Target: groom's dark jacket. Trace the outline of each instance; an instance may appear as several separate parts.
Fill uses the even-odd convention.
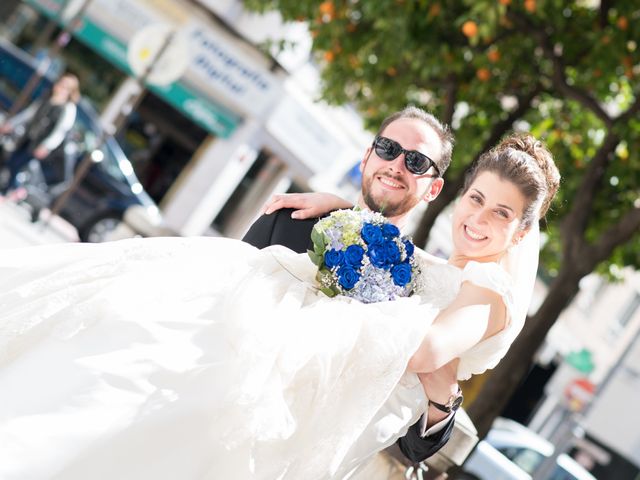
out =
[[[298,253],[303,253],[313,248],[311,241],[311,231],[318,219],[295,220],[291,218],[292,209],[281,209],[269,215],[263,215],[254,222],[242,240],[258,248],[263,248],[273,245],[282,245]],[[419,422],[410,427],[406,435],[398,440],[398,444],[405,457],[416,463],[425,459],[437,452],[449,440],[454,423],[454,418],[452,417],[445,428],[435,434],[422,438],[419,434],[420,429]]]

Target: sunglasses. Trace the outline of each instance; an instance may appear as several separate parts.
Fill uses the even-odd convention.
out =
[[[378,136],[374,139],[373,146],[376,155],[384,160],[391,161],[398,157],[400,154],[404,154],[404,161],[406,169],[413,174],[418,175],[424,175],[432,166],[436,173],[435,177],[440,177],[440,172],[435,162],[423,153],[413,150],[405,150],[398,142],[382,136]]]

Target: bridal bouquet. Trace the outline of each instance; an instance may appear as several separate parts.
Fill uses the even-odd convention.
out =
[[[311,238],[315,249],[307,251],[314,264],[318,266],[317,280],[323,293],[330,297],[340,294],[368,303],[391,300],[411,295],[415,288],[419,270],[414,257],[414,245],[408,238],[400,235],[400,230],[379,213],[358,209],[351,210],[338,210],[317,222],[312,231]]]

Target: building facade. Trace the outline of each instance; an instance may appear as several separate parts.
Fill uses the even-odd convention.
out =
[[[348,109],[332,108],[316,102],[319,81],[309,60],[308,39],[304,25],[293,26],[302,52],[266,53],[261,44],[272,35],[290,32],[277,16],[252,14],[243,10],[241,1],[149,0],[22,0],[3,22],[3,33],[35,56],[46,55],[54,38],[41,38],[43,26],[53,21],[73,32],[68,45],[61,51],[62,67],[79,75],[84,92],[100,109],[103,123],[114,131],[147,191],[158,202],[169,227],[183,235],[209,234],[241,237],[269,196],[275,192],[311,190],[315,187],[334,190],[341,175],[358,160],[371,136],[363,130],[359,117]]]

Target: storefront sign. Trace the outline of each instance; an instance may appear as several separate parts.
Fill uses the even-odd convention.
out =
[[[150,87],[150,89],[193,121],[213,134],[225,138],[231,135],[241,120],[239,116],[234,114],[204,97],[202,94],[187,85],[182,80],[162,87]],[[81,23],[74,32],[75,37],[93,49],[129,75],[135,75],[128,61],[128,49],[126,44],[106,31],[91,18],[84,17]],[[58,12],[63,4],[63,0],[27,0],[27,2],[48,16],[59,19]],[[140,25],[147,21],[138,16],[135,24]],[[102,2],[106,0],[91,0],[97,2]],[[125,2],[120,0],[116,3]]]
[[[220,32],[213,32],[210,28],[198,25],[187,26],[188,35],[191,40],[191,47],[194,52],[187,76],[199,85],[205,85],[217,91],[218,95],[243,111],[258,116],[264,113],[279,98],[279,82],[271,72],[261,64],[264,60],[256,55],[249,55],[235,46]]]
[[[129,42],[127,59],[130,67],[138,77],[144,77],[147,83],[157,85],[167,85],[179,79],[189,65],[190,55],[188,38],[177,32],[173,26],[165,24],[152,24],[139,31]]]
[[[177,32],[189,39],[190,63],[182,79],[200,91],[230,108],[252,116],[263,116],[280,96],[280,80],[270,71],[268,62],[263,55],[251,49],[244,49],[226,32],[215,23],[196,20],[197,14],[181,2],[169,2],[165,0],[89,0],[85,21],[124,45],[129,45],[135,35],[153,25],[163,24],[175,27]],[[51,16],[55,16],[65,0],[26,0],[31,4]],[[128,58],[117,53],[118,66],[122,67],[121,60]],[[108,58],[113,59],[113,51]]]
[[[183,84],[176,82],[167,87],[156,87],[150,86],[149,89],[155,93],[184,114],[193,121],[208,131],[213,133],[220,137],[225,138],[229,137],[240,123],[240,118],[204,98],[199,94]]]

